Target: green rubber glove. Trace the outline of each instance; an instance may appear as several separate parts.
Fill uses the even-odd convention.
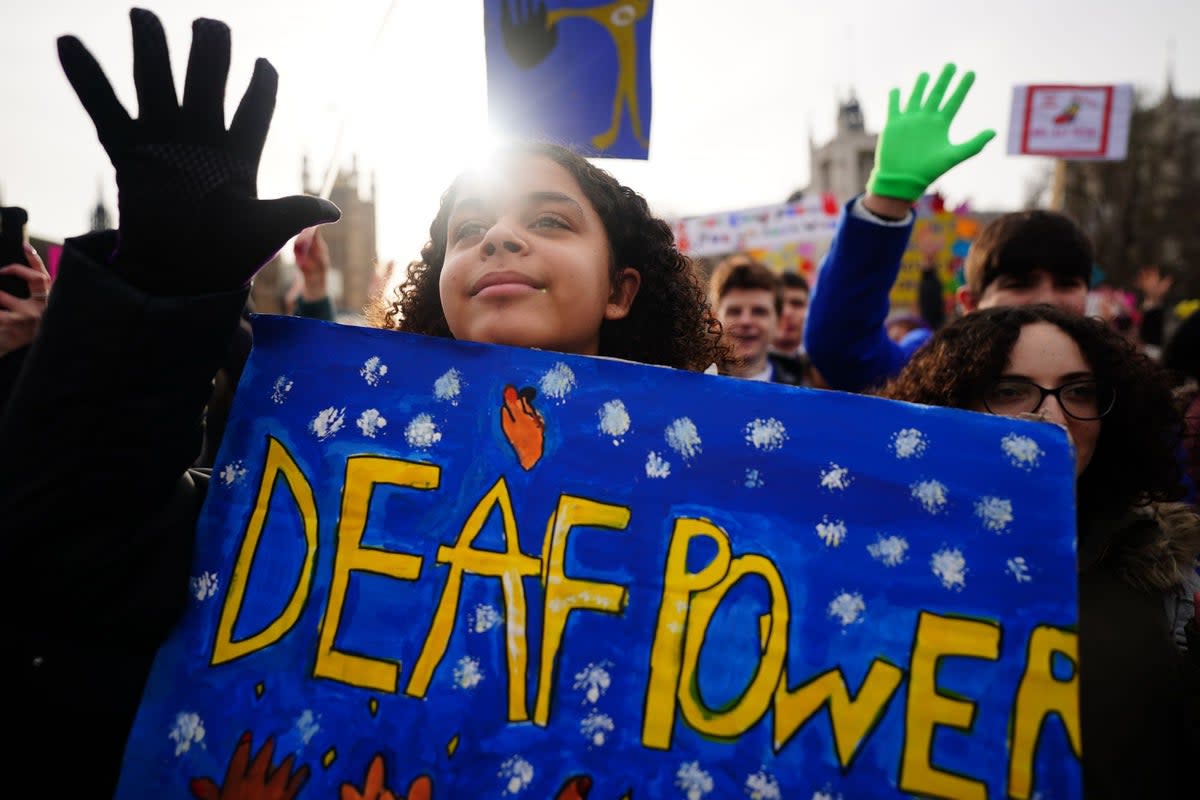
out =
[[[923,97],[929,78],[928,73],[920,73],[905,109],[901,112],[899,88],[890,91],[887,122],[878,139],[874,167],[868,180],[867,191],[872,194],[915,202],[936,179],[961,162],[977,154],[996,135],[994,130],[985,130],[964,144],[954,145],[949,142],[949,128],[974,80],[974,72],[966,72],[950,99],[941,107],[943,98],[956,70],[955,64],[946,64],[928,97]]]

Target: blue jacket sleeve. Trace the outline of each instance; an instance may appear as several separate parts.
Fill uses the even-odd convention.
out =
[[[912,224],[892,226],[878,224],[852,214],[853,200],[844,207],[831,248],[818,274],[809,305],[804,332],[805,348],[814,366],[831,388],[849,391],[861,391],[881,384],[898,373],[918,347],[926,341],[928,335],[909,335],[900,345],[890,340],[884,326],[889,307],[889,292],[898,275],[902,257],[912,230]]]

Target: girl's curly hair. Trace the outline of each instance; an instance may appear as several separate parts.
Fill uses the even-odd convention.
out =
[[[700,371],[725,359],[720,324],[712,314],[699,276],[691,261],[678,250],[669,224],[653,215],[644,198],[574,152],[550,143],[528,142],[507,147],[500,157],[531,155],[548,157],[572,174],[602,220],[610,246],[610,278],[615,279],[619,270],[630,266],[640,273],[642,283],[629,312],[623,319],[601,322],[599,352],[602,356]],[[443,195],[419,261],[410,263],[406,277],[390,296],[377,298],[367,309],[367,319],[373,326],[448,338],[452,337],[440,300],[439,281],[446,254],[448,218],[460,187],[460,176]]]
[[[1022,328],[1041,321],[1056,325],[1076,343],[1098,380],[1115,389],[1115,406],[1102,420],[1096,450],[1078,482],[1077,493],[1079,511],[1115,510],[1183,497],[1181,468],[1176,455],[1181,433],[1181,422],[1166,371],[1101,320],[1075,315],[1045,304],[987,309],[971,313],[938,331],[913,357],[897,377],[880,391],[884,397],[929,405],[968,409],[977,406],[988,385],[1002,374]]]

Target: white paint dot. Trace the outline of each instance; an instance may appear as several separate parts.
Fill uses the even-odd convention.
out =
[[[602,433],[613,438],[615,444],[619,444],[620,437],[624,436],[629,431],[631,423],[630,417],[624,404],[619,398],[605,402],[598,413],[599,419],[599,428]]]
[[[931,559],[931,568],[934,574],[940,579],[945,588],[960,590],[965,587],[965,577],[968,570],[963,554],[956,548],[943,548],[935,553]]]
[[[670,474],[670,464],[666,461],[654,451],[650,451],[645,465],[645,471],[648,478],[667,478]]]
[[[893,434],[891,440],[891,447],[897,459],[918,458],[925,454],[928,444],[928,440],[920,430],[913,428],[905,428]]]
[[[561,403],[576,386],[576,381],[574,373],[565,363],[559,362],[553,368],[543,375],[540,381],[540,390],[542,394]]]
[[[685,459],[693,458],[701,452],[701,440],[697,429],[691,418],[683,417],[675,420],[665,429],[665,437],[668,445]]]
[[[818,535],[827,546],[832,547],[838,547],[846,537],[847,529],[843,520],[830,520],[826,514],[821,522],[816,525],[816,530]]]
[[[449,402],[453,405],[457,405],[462,389],[462,375],[457,369],[451,368],[434,381],[434,395],[437,400]]]
[[[820,476],[820,486],[824,489],[832,491],[841,491],[846,489],[853,480],[849,473],[849,470],[834,463],[830,463],[828,468],[821,471]]]
[[[442,439],[442,434],[430,415],[422,413],[413,418],[409,423],[405,431],[405,437],[410,446],[420,448],[428,448]]]
[[[321,411],[309,424],[309,429],[316,435],[318,439],[324,441],[335,435],[344,425],[345,408],[330,407]]]
[[[948,501],[947,494],[947,487],[938,480],[926,480],[912,484],[910,488],[912,497],[918,501],[926,511],[932,514],[938,514],[944,511]]]
[[[363,435],[369,438],[375,438],[382,428],[386,426],[387,422],[386,418],[382,417],[378,410],[372,408],[364,411],[359,417],[356,423]]]
[[[829,617],[838,620],[843,627],[860,622],[865,611],[865,601],[860,593],[842,592],[833,599],[828,606],[827,613]]]
[[[383,377],[387,374],[388,368],[386,364],[382,363],[379,356],[372,356],[367,360],[359,371],[365,382],[372,387],[378,386]]]
[[[975,512],[986,529],[998,533],[1006,533],[1013,520],[1013,508],[1010,500],[994,497],[984,496],[975,504]]]
[[[784,444],[788,437],[785,427],[782,422],[774,418],[757,418],[745,425],[745,440],[757,449],[765,451],[772,451],[780,449]]]
[[[880,534],[875,542],[867,546],[869,554],[875,559],[889,567],[895,567],[906,560],[909,546],[907,541],[903,537],[897,536],[884,536]]]
[[[1012,464],[1017,467],[1029,471],[1038,466],[1043,452],[1035,441],[1031,438],[1013,433],[1009,433],[1001,439],[1001,448]]]

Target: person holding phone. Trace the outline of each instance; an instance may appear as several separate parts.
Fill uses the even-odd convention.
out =
[[[24,227],[27,220],[27,213],[19,207],[6,207],[0,210],[0,268],[0,410],[3,409],[24,359],[25,352],[35,337],[48,299],[51,279],[42,260],[34,249],[25,239]]]

